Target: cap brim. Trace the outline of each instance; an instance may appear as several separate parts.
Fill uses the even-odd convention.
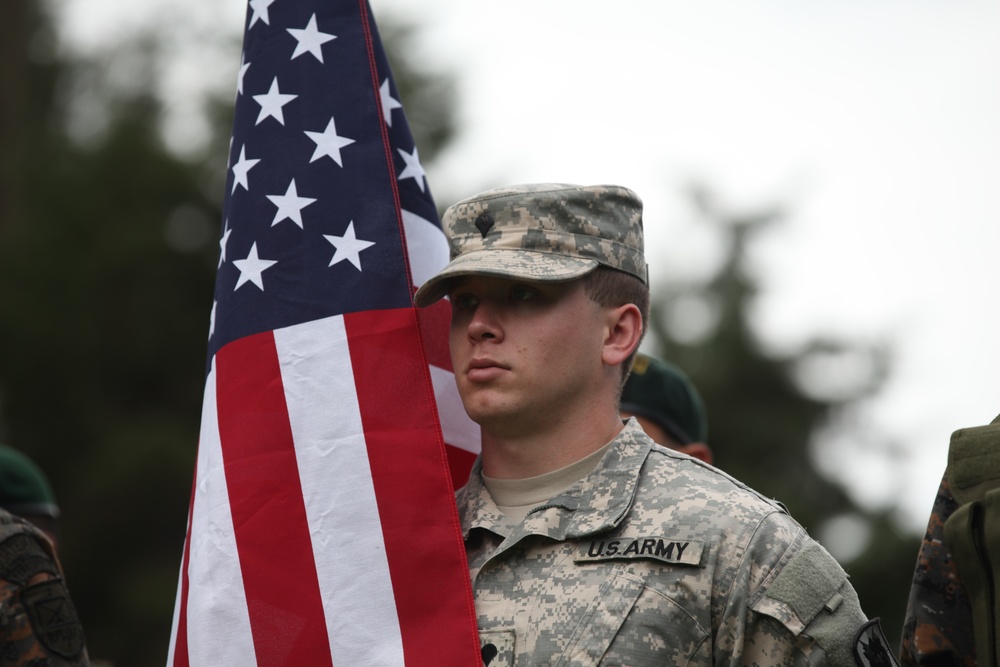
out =
[[[535,251],[496,249],[471,251],[458,256],[443,269],[424,283],[414,295],[414,303],[419,307],[427,307],[446,296],[451,279],[463,276],[478,275],[543,282],[556,282],[570,280],[584,276],[598,267],[600,263],[595,259]]]
[[[6,503],[2,505],[3,509],[17,516],[46,516],[54,519],[58,519],[60,515],[60,510],[56,504],[49,502],[21,502],[17,503]]]

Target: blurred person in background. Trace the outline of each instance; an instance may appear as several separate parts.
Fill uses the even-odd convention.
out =
[[[21,452],[8,446],[0,444],[0,507],[10,513],[27,520],[43,531],[55,544],[57,540],[57,524],[60,511],[50,484],[43,472],[31,459]]]
[[[0,667],[76,667],[90,665],[82,628],[65,584],[62,569],[56,553],[55,540],[59,510],[47,479],[39,468],[24,453],[0,444]]]
[[[1000,582],[1000,419],[999,415],[990,425],[958,429],[951,436],[947,466],[934,502],[923,541],[919,550],[904,622],[901,647],[901,664],[907,666],[954,666],[958,667],[993,666],[998,664],[998,586]]]
[[[703,400],[688,376],[679,368],[663,360],[639,352],[636,357],[622,393],[620,411],[622,418],[635,417],[644,430],[655,442],[698,459],[709,464],[713,464],[713,453],[707,442],[707,415]]]

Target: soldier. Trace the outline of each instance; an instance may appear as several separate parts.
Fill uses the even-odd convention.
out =
[[[674,365],[643,353],[637,353],[629,376],[623,388],[619,410],[622,418],[635,417],[640,426],[655,442],[708,463],[713,464],[713,453],[707,442],[707,416],[701,395],[685,373]]]
[[[950,551],[945,543],[944,524],[954,513],[958,507],[945,474],[939,487],[918,556],[905,616],[901,642],[900,661],[904,667],[932,666],[977,667],[971,606]]]
[[[56,544],[57,538],[57,524],[60,513],[52,488],[42,470],[28,457],[20,451],[5,445],[0,445],[0,508],[27,520],[40,529]]]
[[[469,416],[482,427],[482,452],[457,500],[472,580],[484,665],[499,667],[558,664],[573,667],[585,665],[891,665],[894,661],[876,620],[867,621],[844,571],[781,507],[714,468],[655,444],[632,419],[623,425],[617,402],[645,327],[649,297],[639,198],[623,187],[538,184],[492,190],[457,203],[445,213],[443,225],[450,244],[451,262],[416,291],[415,304],[426,307],[447,295],[451,303],[450,347],[457,386]]]
[[[54,533],[58,509],[47,481],[37,466],[21,453],[8,447],[0,446],[0,667],[76,667],[89,665],[82,628],[67,590],[53,541],[34,521],[38,522]]]
[[[901,662],[908,667],[945,665],[959,667],[996,665],[1000,642],[997,585],[1000,580],[1000,535],[996,528],[1000,507],[1000,421],[999,415],[990,425],[958,429],[952,434],[948,455],[948,464],[937,494],[917,560],[902,632]]]

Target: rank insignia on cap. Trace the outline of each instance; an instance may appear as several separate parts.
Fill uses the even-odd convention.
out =
[[[494,218],[488,213],[481,213],[476,219],[474,224],[484,238],[490,230],[495,224]]]
[[[880,625],[879,618],[874,618],[861,626],[856,636],[853,648],[855,662],[858,667],[898,667],[898,663],[891,651]]]

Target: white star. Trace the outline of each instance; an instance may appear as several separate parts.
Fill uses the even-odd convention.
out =
[[[244,78],[247,71],[251,64],[248,62],[244,62],[245,54],[241,54],[241,62],[240,69],[238,73],[238,77],[237,88],[238,94],[243,94],[243,88]]]
[[[357,239],[355,233],[353,224],[351,220],[343,236],[323,235],[336,249],[334,254],[328,266],[332,266],[344,260],[348,260],[361,272],[361,266],[359,253],[364,250],[374,245],[374,242],[365,241]]]
[[[214,334],[216,318],[217,304],[217,300],[214,300],[210,316],[210,324],[209,339],[211,339]]]
[[[405,178],[413,178],[422,192],[426,191],[424,180],[425,172],[419,160],[417,148],[415,147],[412,154],[407,154],[403,149],[397,149],[406,164],[406,168],[398,175],[398,180],[402,180]]]
[[[247,282],[251,282],[264,291],[262,275],[263,271],[274,265],[277,261],[259,259],[256,242],[252,246],[246,259],[239,260],[234,260],[233,263],[240,271],[240,276],[235,286],[234,291]]]
[[[275,2],[275,0],[249,0],[249,5],[253,11],[253,13],[249,27],[251,28],[254,26],[258,19],[269,25],[269,6]]]
[[[234,174],[233,190],[231,191],[234,193],[238,185],[242,185],[248,191],[248,173],[261,159],[246,159],[245,154],[245,144],[241,149],[239,161],[231,167]]]
[[[328,156],[336,162],[339,166],[343,167],[340,151],[340,149],[355,142],[355,140],[344,137],[338,136],[336,131],[334,118],[332,116],[324,132],[315,132],[305,131],[309,138],[316,143],[316,148],[311,158],[310,162],[314,162],[324,156]]]
[[[274,117],[280,124],[284,125],[283,111],[282,107],[297,97],[297,95],[280,93],[278,81],[276,76],[272,82],[270,89],[266,94],[254,95],[253,98],[261,107],[256,123],[259,124],[268,117]]]
[[[226,247],[232,231],[228,226],[228,219],[227,219],[224,226],[224,233],[220,241],[220,254],[219,267],[226,261]]]
[[[380,86],[381,105],[385,122],[390,128],[392,125],[392,119],[391,112],[395,109],[402,108],[402,104],[391,96],[389,88],[389,80],[387,77]]]
[[[303,223],[301,215],[301,210],[317,200],[313,198],[299,197],[297,193],[296,184],[293,178],[284,195],[267,195],[268,199],[277,206],[278,209],[270,226],[274,226],[285,219],[290,219],[301,228],[303,228]]]
[[[336,39],[336,35],[320,32],[318,31],[315,12],[304,29],[287,29],[287,32],[291,34],[298,42],[291,59],[295,59],[304,53],[308,52],[315,56],[320,63],[323,63],[322,48],[322,44]]]

